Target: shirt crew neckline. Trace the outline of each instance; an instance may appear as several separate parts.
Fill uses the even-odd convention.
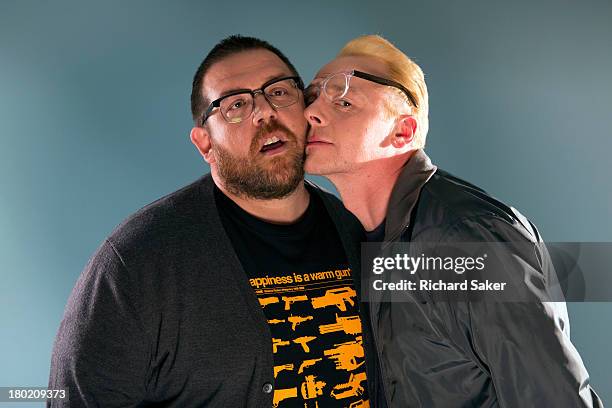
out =
[[[231,216],[238,223],[246,228],[262,231],[269,235],[273,235],[281,237],[288,237],[300,234],[308,233],[316,224],[316,206],[319,204],[314,201],[319,199],[314,191],[309,187],[307,183],[305,185],[310,196],[308,205],[304,213],[294,222],[290,224],[277,224],[268,222],[254,216],[243,209],[226,195],[213,183],[214,194],[218,210]]]

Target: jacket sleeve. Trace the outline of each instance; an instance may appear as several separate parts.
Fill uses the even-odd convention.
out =
[[[512,224],[507,220],[495,217],[479,217],[462,220],[448,231],[445,241],[460,242],[505,243],[495,251],[495,265],[490,272],[495,280],[510,282],[514,292],[505,301],[497,301],[491,298],[466,302],[471,340],[475,353],[488,370],[493,382],[501,407],[534,407],[544,406],[567,407],[603,407],[602,402],[590,385],[588,374],[580,356],[569,337],[569,322],[566,305],[561,296],[554,294],[556,278],[550,257],[535,228],[529,231],[519,223]]]
[[[64,400],[54,399],[47,402],[47,407],[129,407],[138,405],[145,398],[145,377],[148,358],[146,338],[135,298],[138,289],[131,286],[128,271],[108,239],[99,248],[81,274],[69,298],[55,341],[52,356],[49,383],[49,389],[66,389],[68,397]]]

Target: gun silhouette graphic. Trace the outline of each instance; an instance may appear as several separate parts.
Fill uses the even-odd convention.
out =
[[[279,301],[278,297],[274,296],[271,297],[259,298],[258,297],[259,302],[262,307],[264,307],[270,304],[276,303],[280,302]]]
[[[285,389],[277,389],[274,391],[273,402],[273,408],[277,408],[280,402],[285,399],[289,398],[293,398],[297,397],[297,387],[293,387],[295,388]]]
[[[284,370],[293,370],[294,368],[294,364],[283,364],[285,365],[274,366],[273,371],[274,369],[274,378],[276,378],[278,373]]]
[[[334,345],[338,346],[329,350],[324,350],[324,355],[335,361],[336,367],[338,369],[342,369],[348,371],[352,371],[364,364],[364,361],[358,364],[356,358],[364,358],[364,350],[362,346],[362,336],[357,336],[355,341],[351,341]]]
[[[287,319],[291,324],[292,322],[292,330],[295,331],[297,325],[306,321],[314,319],[313,318],[313,316],[303,316],[305,317],[300,316],[296,316],[290,315]]]
[[[366,380],[366,373],[359,373],[355,374],[351,373],[348,383],[339,384],[334,387],[330,394],[333,398],[339,399],[348,397],[353,396],[360,395],[364,392],[364,388],[361,386],[361,382]]]
[[[311,300],[313,308],[320,308],[328,306],[335,305],[339,308],[340,311],[347,311],[346,302],[353,306],[356,304],[351,298],[356,296],[356,291],[349,287],[343,287],[325,291],[325,295],[320,297],[316,297]]]
[[[323,387],[327,384],[323,381],[317,381],[315,375],[307,375],[304,382],[301,385],[301,394],[304,399],[312,399],[318,396],[323,394]]]
[[[267,323],[272,324],[276,324],[284,322],[286,322],[286,320],[282,319],[272,319],[267,321],[269,322]]]
[[[323,334],[332,332],[343,331],[347,334],[356,334],[361,333],[361,322],[359,316],[355,316],[339,317],[336,313],[336,323],[328,324],[319,326],[319,332]]]
[[[272,338],[273,344],[273,352],[276,353],[278,349],[279,346],[285,346],[290,345],[290,342],[288,341],[284,341],[281,339]]]
[[[370,407],[369,400],[364,400],[366,401],[360,400],[354,402],[349,405],[349,408],[368,408]]]
[[[285,307],[284,310],[289,310],[291,305],[292,304],[298,301],[307,301],[308,299],[307,295],[299,295],[297,296],[283,296],[282,299],[285,303]]]
[[[303,336],[293,340],[293,342],[301,345],[305,352],[310,352],[310,348],[308,347],[307,343],[317,338],[314,336]]]
[[[307,368],[314,365],[317,362],[322,360],[322,358],[316,358],[318,359],[314,359],[304,360],[301,364],[298,370],[298,374],[304,373],[303,372],[304,368]]]

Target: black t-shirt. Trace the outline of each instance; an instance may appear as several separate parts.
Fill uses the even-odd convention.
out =
[[[257,219],[243,210],[215,187],[215,197],[223,225],[245,270],[270,326],[273,342],[275,387],[274,392],[274,406],[282,408],[297,407],[369,407],[364,353],[358,304],[351,271],[336,229],[317,193],[311,192],[309,207],[298,221],[289,225],[276,225]]]
[[[370,231],[365,231],[365,237],[367,242],[383,242],[384,240],[385,231],[386,217],[374,230]]]

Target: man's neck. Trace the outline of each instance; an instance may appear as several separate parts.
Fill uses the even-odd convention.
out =
[[[410,153],[389,158],[377,160],[366,164],[356,171],[349,173],[341,173],[328,176],[329,180],[335,185],[342,199],[344,206],[358,218],[366,231],[371,231],[381,224],[386,217],[388,205],[391,194],[404,165],[414,151]]]
[[[310,196],[303,182],[290,194],[280,199],[256,199],[234,194],[228,191],[216,172],[212,171],[212,177],[217,187],[228,197],[246,212],[264,221],[276,224],[291,224],[298,220],[305,212],[309,204]]]

